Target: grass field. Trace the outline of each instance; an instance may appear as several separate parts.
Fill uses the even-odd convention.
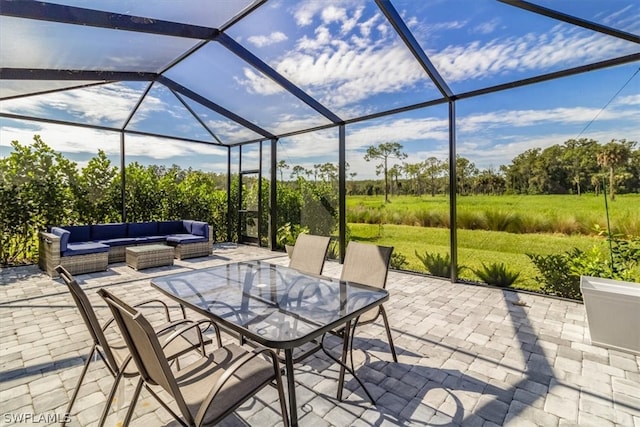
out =
[[[480,268],[482,264],[505,263],[510,269],[521,272],[521,278],[513,287],[537,291],[540,286],[533,278],[539,273],[525,253],[548,254],[565,252],[575,247],[586,251],[596,245],[605,245],[605,239],[593,232],[593,225],[597,224],[602,228],[606,228],[607,224],[603,197],[591,195],[575,196],[548,196],[470,196],[458,198],[458,219],[475,212],[478,225],[482,226],[480,213],[500,211],[508,215],[550,224],[562,231],[529,233],[522,232],[489,231],[485,229],[459,229],[457,234],[458,248],[458,264],[467,267],[460,272],[459,276],[464,279],[479,280],[471,270]],[[352,196],[347,198],[347,209],[352,239],[393,246],[396,252],[406,256],[408,265],[404,267],[408,270],[426,272],[425,268],[414,253],[437,252],[443,254],[450,252],[450,233],[445,224],[437,227],[417,226],[414,221],[420,211],[438,212],[448,217],[449,200],[441,195],[436,198],[403,196],[391,198],[391,202],[385,206],[381,196]],[[640,224],[640,195],[619,195],[614,202],[609,201],[609,212],[612,229],[621,231],[627,235],[639,236]],[[378,213],[369,217],[386,223],[363,223],[353,222],[353,210],[374,210]]]
[[[458,227],[469,229],[503,229],[518,233],[544,232],[570,234],[593,234],[593,227],[596,223],[602,228],[607,228],[607,223],[604,197],[586,194],[581,196],[569,195],[516,195],[494,196],[461,196],[457,197]],[[347,201],[347,220],[351,223],[374,223],[430,226],[449,226],[449,198],[444,196],[429,197],[401,196],[391,197],[391,202],[385,205],[382,196],[348,196]],[[611,228],[614,232],[629,235],[640,235],[640,194],[617,195],[615,201],[608,201]]]

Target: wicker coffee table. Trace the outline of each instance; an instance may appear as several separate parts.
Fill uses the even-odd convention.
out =
[[[139,270],[153,267],[173,265],[174,261],[174,248],[170,246],[158,244],[154,244],[152,245],[146,245],[130,247],[126,247],[126,264],[130,267]]]

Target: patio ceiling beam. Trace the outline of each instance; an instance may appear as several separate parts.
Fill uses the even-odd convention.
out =
[[[275,135],[274,135],[251,122],[225,108],[206,98],[201,95],[196,93],[174,81],[164,76],[159,76],[157,81],[165,85],[170,89],[187,97],[239,124],[269,139],[275,138]]]
[[[205,40],[213,40],[220,33],[217,29],[138,16],[128,15],[71,6],[60,5],[35,1],[18,1],[0,0],[0,15],[54,22],[139,32],[168,36]]]
[[[454,99],[454,94],[430,60],[422,48],[404,22],[392,4],[390,0],[376,0],[376,3],[407,47],[412,53],[421,66],[429,76],[442,95],[449,100]]]
[[[253,3],[248,6],[241,11],[224,24],[219,27],[219,31],[223,32],[227,30],[257,9],[261,6],[267,2],[267,0],[254,0]]]
[[[26,97],[43,95],[72,90],[78,89],[89,88],[96,86],[100,86],[108,84],[113,82],[107,81],[101,81],[97,82],[93,82],[71,86],[67,86],[59,88],[24,93],[17,95],[13,95],[4,97],[0,97],[0,101],[4,101]]]
[[[343,123],[343,120],[327,108],[280,74],[233,39],[224,33],[220,33],[216,40],[217,41],[244,61],[252,66],[275,82],[296,97],[329,120],[335,124]]]
[[[202,119],[191,107],[184,99],[180,94],[171,89],[169,89],[171,92],[181,103],[191,114],[210,135],[220,144],[225,145],[223,141],[212,131]]]
[[[0,68],[0,80],[49,80],[54,81],[75,80],[80,81],[84,80],[91,81],[154,81],[159,75],[155,73],[143,72],[130,72],[91,70],[48,69],[9,68]]]
[[[558,20],[598,32],[639,44],[640,44],[640,36],[613,28],[586,20],[541,6],[522,0],[497,0],[503,3],[531,12],[549,17]]]

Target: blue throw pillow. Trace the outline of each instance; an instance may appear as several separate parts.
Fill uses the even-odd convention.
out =
[[[51,229],[51,233],[55,235],[60,237],[60,252],[63,252],[67,250],[67,247],[71,233],[67,230],[59,227],[52,227]]]

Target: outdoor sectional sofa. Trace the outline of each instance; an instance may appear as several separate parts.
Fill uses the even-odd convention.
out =
[[[39,267],[52,277],[57,277],[55,266],[62,265],[73,275],[106,270],[109,263],[121,262],[125,261],[127,247],[149,244],[164,244],[173,246],[175,258],[182,259],[209,255],[212,251],[213,231],[206,222],[187,220],[134,223],[119,223],[52,227],[40,233]]]

